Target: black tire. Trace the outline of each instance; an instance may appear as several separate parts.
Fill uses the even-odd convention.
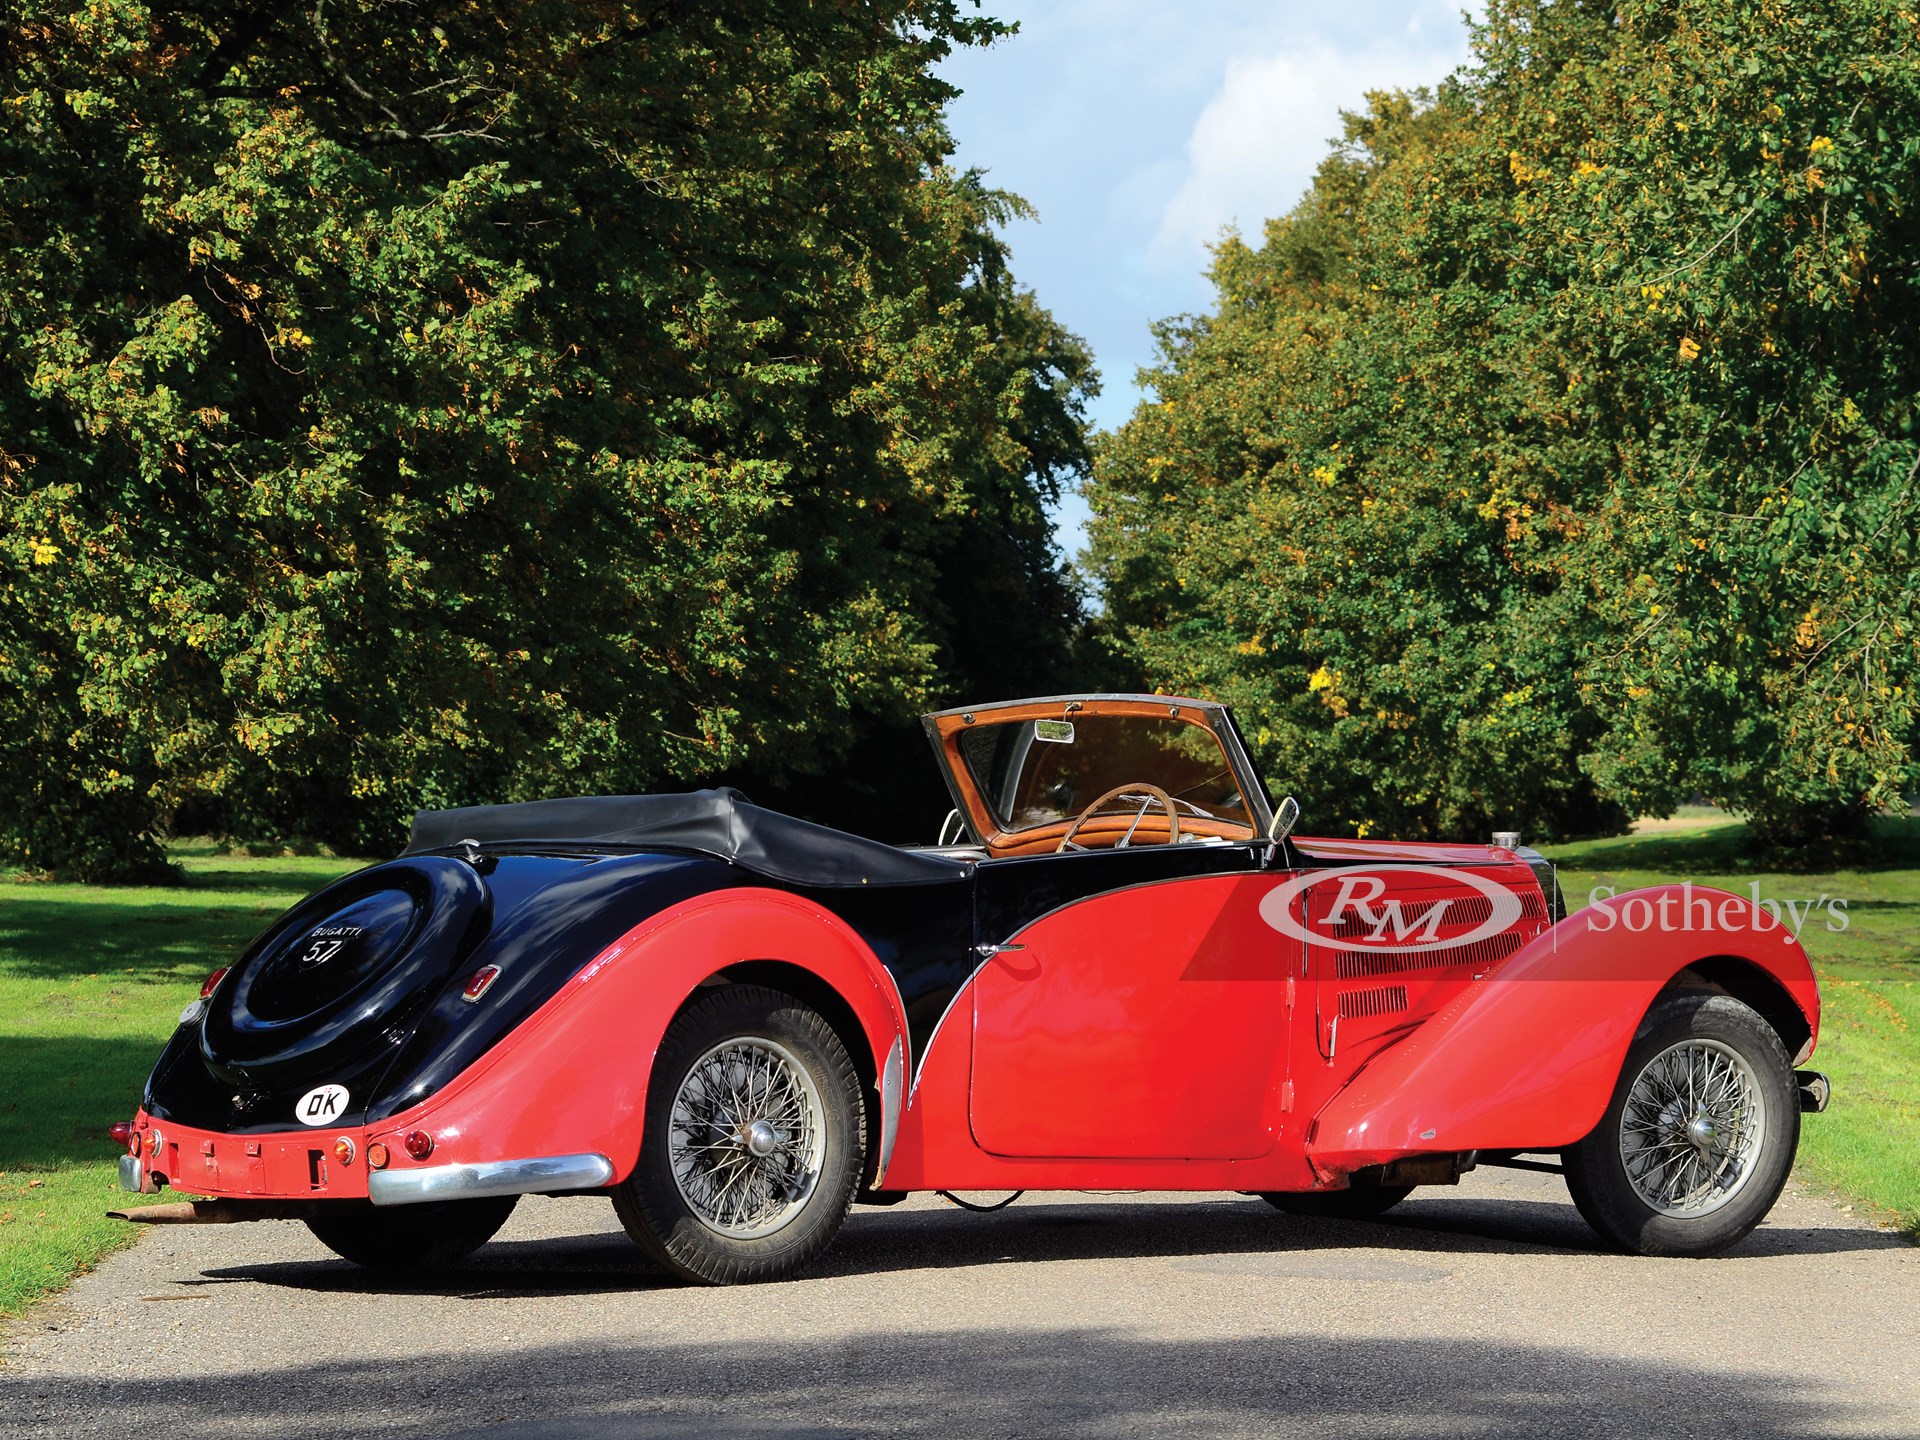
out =
[[[1380,1216],[1408,1197],[1415,1186],[1363,1185],[1340,1190],[1300,1192],[1260,1192],[1260,1197],[1275,1208],[1291,1215],[1352,1220],[1368,1220]]]
[[[368,1206],[305,1222],[315,1237],[341,1257],[369,1269],[391,1272],[442,1268],[459,1262],[491,1239],[508,1219],[517,1202],[517,1195],[383,1208]]]
[[[775,1280],[798,1274],[830,1245],[844,1220],[864,1169],[865,1129],[861,1082],[843,1043],[821,1016],[791,996],[756,985],[730,985],[701,993],[670,1024],[657,1053],[648,1089],[641,1153],[632,1175],[613,1191],[615,1210],[630,1235],[658,1264],[687,1280],[716,1285]],[[723,1087],[742,1059],[766,1065],[776,1080],[757,1093],[787,1097],[767,1104],[767,1115],[737,1115],[725,1107],[739,1096]],[[746,1180],[702,1210],[691,1203],[673,1166],[677,1146],[690,1191],[706,1197],[724,1165]],[[777,1149],[764,1154],[750,1152],[744,1138],[753,1121],[774,1116],[779,1103],[789,1107],[778,1113],[809,1118],[760,1135]],[[728,1203],[749,1208],[735,1215],[723,1212]],[[721,1087],[708,1093],[709,1077]]]
[[[1746,1236],[1771,1209],[1786,1181],[1797,1149],[1800,1119],[1798,1089],[1787,1052],[1775,1031],[1751,1008],[1727,994],[1683,990],[1662,997],[1651,1007],[1628,1053],[1608,1109],[1594,1131],[1561,1155],[1568,1187],[1583,1217],[1612,1247],[1650,1256],[1705,1257],[1724,1251]],[[1673,1068],[1689,1056],[1696,1063],[1726,1062],[1732,1091],[1716,1117],[1699,1110],[1693,1118],[1723,1122],[1697,1143],[1677,1098],[1653,1109],[1665,1084],[1653,1061]],[[1647,1175],[1637,1186],[1623,1154],[1623,1133],[1631,1136],[1637,1154],[1640,1135],[1665,1136],[1643,1153],[1665,1157],[1664,1163],[1640,1162]],[[1755,1108],[1761,1120],[1750,1154],[1730,1156],[1718,1137],[1731,1115],[1742,1120],[1736,1131],[1752,1134]],[[1702,1183],[1663,1207],[1642,1190],[1667,1177],[1677,1192],[1691,1174],[1702,1176]],[[1743,1076],[1732,1062],[1734,1055],[1747,1067]],[[1634,1118],[1628,1131],[1629,1100]]]

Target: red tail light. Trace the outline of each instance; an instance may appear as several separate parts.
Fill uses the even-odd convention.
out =
[[[229,967],[223,966],[212,971],[203,982],[199,993],[202,1000],[209,998],[229,971]]]
[[[425,1131],[416,1130],[407,1134],[404,1141],[407,1152],[414,1160],[424,1160],[430,1156],[434,1147],[433,1137]]]
[[[500,967],[496,965],[486,965],[477,970],[468,978],[462,991],[462,1000],[469,1003],[477,1002],[488,990],[500,973]]]
[[[112,1140],[123,1148],[129,1148],[133,1141],[134,1127],[132,1121],[120,1121],[110,1125],[109,1134]]]

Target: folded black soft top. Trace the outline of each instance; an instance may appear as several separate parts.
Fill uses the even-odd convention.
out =
[[[687,850],[724,859],[766,877],[796,886],[892,886],[964,880],[971,864],[952,857],[901,849],[754,806],[739,791],[723,788],[681,794],[583,797],[417,812],[405,854],[445,850],[470,839],[483,845],[566,842],[618,848]]]

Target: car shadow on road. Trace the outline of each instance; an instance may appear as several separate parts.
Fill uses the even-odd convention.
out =
[[[920,1210],[857,1215],[819,1271],[834,1274],[979,1265],[1007,1260],[1034,1261],[1116,1258],[1165,1258],[1367,1249],[1387,1255],[1416,1255],[1429,1265],[1460,1255],[1536,1255],[1552,1253],[1612,1255],[1567,1201],[1498,1198],[1414,1199],[1375,1221],[1353,1221],[1279,1214],[1257,1199],[1198,1199],[1190,1203],[1094,1204],[1052,1197],[987,1215]],[[1909,1242],[1896,1234],[1855,1227],[1815,1228],[1778,1225],[1757,1230],[1727,1254],[1744,1259],[1908,1248]]]
[[[180,1284],[191,1287],[246,1283],[313,1292],[383,1295],[431,1295],[468,1299],[609,1294],[678,1286],[682,1282],[659,1271],[623,1234],[602,1232],[540,1239],[493,1241],[454,1268],[383,1274],[335,1259],[275,1261],[214,1268]],[[598,1215],[582,1224],[597,1224]]]
[[[62,1419],[83,1414],[111,1421],[91,1434],[456,1436],[456,1440],[654,1440],[658,1437],[1043,1436],[1177,1435],[1191,1437],[1392,1435],[1407,1440],[1473,1435],[1487,1440],[1638,1435],[1785,1440],[1813,1433],[1853,1433],[1886,1416],[1866,1409],[1870,1397],[1744,1367],[1704,1368],[1498,1340],[1369,1335],[1148,1336],[1136,1328],[1026,1325],[974,1328],[858,1324],[823,1316],[819,1335],[776,1325],[756,1339],[593,1338],[448,1351],[423,1334],[396,1357],[247,1366],[226,1373],[173,1375],[130,1367],[100,1378],[0,1372],[0,1433],[55,1433]]]
[[[1643,1263],[1608,1253],[1569,1203],[1525,1198],[1415,1199],[1376,1221],[1355,1221],[1287,1216],[1252,1198],[1197,1198],[1189,1203],[1092,1201],[1049,1195],[988,1215],[922,1207],[855,1211],[836,1244],[800,1281],[1019,1263],[1168,1258],[1186,1269],[1365,1280],[1421,1280],[1446,1276],[1450,1259],[1472,1256],[1606,1255],[1619,1263]],[[471,1299],[604,1294],[676,1286],[585,1200],[571,1200],[587,1233],[561,1237],[496,1240],[453,1269],[385,1275],[332,1259],[275,1261],[210,1269],[187,1285],[247,1283],[313,1292],[432,1295]],[[1746,1238],[1728,1257],[1749,1260],[1909,1247],[1899,1235],[1860,1228],[1767,1226]]]
[[[1410,1202],[1372,1224],[1398,1232],[1407,1246],[1419,1247],[1421,1233],[1433,1237],[1430,1249],[1441,1250],[1457,1242],[1485,1253],[1523,1253],[1544,1250],[1583,1251],[1614,1255],[1585,1224],[1570,1202],[1436,1198]],[[1796,1226],[1776,1223],[1762,1225],[1726,1253],[1723,1258],[1753,1260],[1798,1255],[1825,1255],[1912,1248],[1912,1242],[1900,1233],[1853,1226]]]

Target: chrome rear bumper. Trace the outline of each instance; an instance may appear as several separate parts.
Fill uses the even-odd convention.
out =
[[[611,1184],[615,1172],[611,1161],[604,1155],[591,1153],[504,1161],[442,1165],[417,1169],[378,1171],[369,1177],[369,1199],[378,1207],[498,1196],[594,1189]]]

